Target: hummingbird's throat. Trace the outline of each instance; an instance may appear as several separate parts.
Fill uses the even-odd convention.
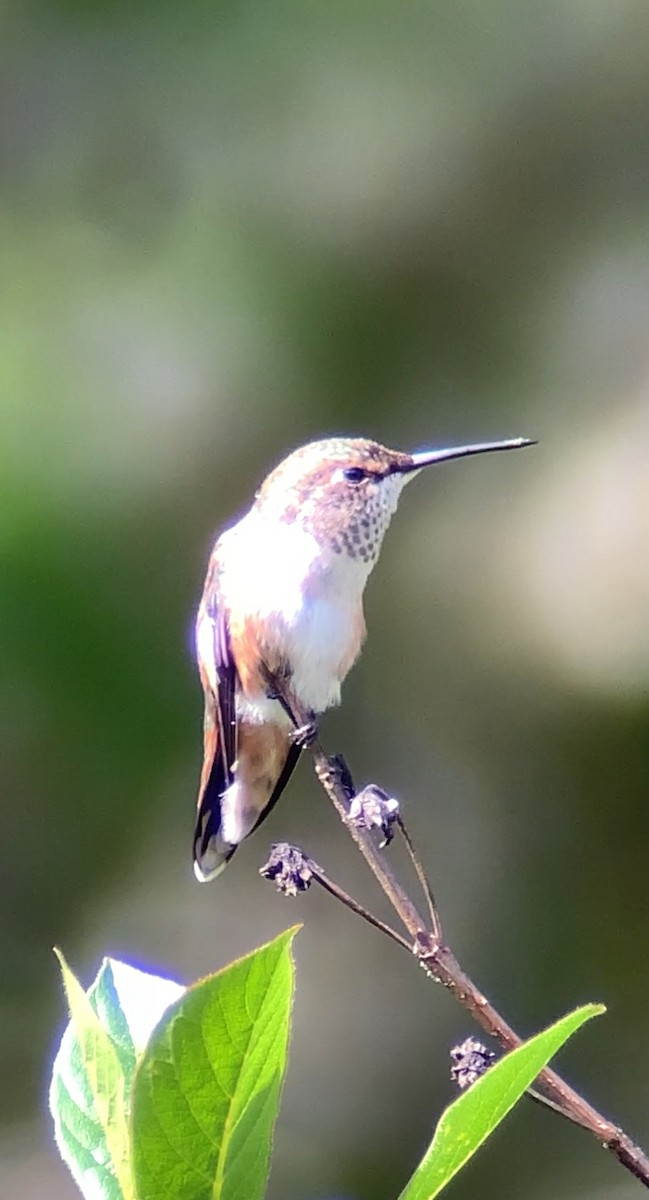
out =
[[[329,533],[329,545],[335,554],[344,554],[372,569],[379,555],[383,539],[397,506],[401,490],[411,476],[394,474],[384,477],[375,486],[370,494],[359,496],[356,503],[341,507],[338,521],[332,523]]]

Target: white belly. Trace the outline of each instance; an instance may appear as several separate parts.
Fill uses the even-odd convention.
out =
[[[354,649],[352,638],[357,637],[350,609],[334,599],[326,598],[306,601],[291,626],[287,628],[287,658],[292,668],[292,688],[305,706],[315,712],[320,712],[340,702],[341,664],[352,657]]]
[[[278,650],[290,666],[292,674],[291,686],[304,706],[317,713],[340,702],[341,665],[353,661],[359,638],[361,596],[369,571],[367,565],[323,549],[312,535],[303,530],[299,524],[273,523],[272,528],[250,514],[222,537],[219,555],[223,569],[220,578],[220,589],[228,609],[255,618],[270,644]],[[252,720],[277,719],[278,704],[260,695],[252,703],[242,698],[242,711]]]

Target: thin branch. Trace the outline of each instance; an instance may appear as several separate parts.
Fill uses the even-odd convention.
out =
[[[413,843],[402,816],[398,815],[396,823],[404,840],[410,858],[428,905],[429,913],[431,920],[431,932],[436,942],[441,943],[443,939],[441,920],[430,882],[423,866],[417,854]]]
[[[402,947],[411,953],[411,947],[408,941],[400,934],[360,904],[351,896],[331,880],[321,869],[317,864],[313,864],[313,877],[324,889],[375,928],[385,934]]]
[[[272,845],[268,861],[261,867],[259,873],[265,878],[274,882],[278,891],[286,896],[293,897],[309,889],[313,882],[318,884],[331,895],[373,927],[386,935],[407,951],[411,953],[411,945],[403,936],[369,911],[326,875],[320,866],[299,847],[290,843],[283,842]]]
[[[324,789],[412,940],[412,950],[430,977],[445,986],[481,1027],[508,1051],[520,1045],[522,1040],[462,969],[449,948],[443,944],[435,929],[428,930],[417,908],[396,878],[385,856],[376,846],[368,832],[347,821],[351,776],[343,759],[327,757],[317,735],[310,742],[317,775]],[[554,1071],[546,1066],[535,1082],[542,1093],[560,1113],[592,1133],[605,1148],[648,1189],[649,1187],[649,1159],[642,1149],[635,1145],[624,1131],[600,1113]],[[300,725],[309,725],[311,714],[300,711],[294,697],[290,697],[291,709]]]

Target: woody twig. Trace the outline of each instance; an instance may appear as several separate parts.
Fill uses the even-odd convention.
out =
[[[323,788],[359,849],[408,935],[408,942],[389,928],[383,929],[402,945],[406,944],[432,980],[442,984],[471,1015],[478,1025],[506,1050],[512,1050],[523,1041],[464,971],[442,937],[442,926],[430,887],[407,833],[406,842],[430,908],[430,922],[425,921],[415,904],[395,875],[383,850],[377,846],[368,827],[381,821],[359,820],[352,807],[356,797],[350,772],[342,756],[327,756],[317,734],[310,741],[316,774]],[[632,1174],[649,1189],[649,1158],[620,1127],[599,1112],[581,1095],[550,1068],[545,1068],[538,1076],[536,1085],[551,1107],[576,1124],[586,1129]],[[311,715],[296,711],[295,698],[290,699],[295,716],[301,725],[307,725]],[[380,927],[383,923],[370,915],[371,923]],[[392,823],[399,821],[398,814],[392,810]],[[383,825],[384,843],[388,839]]]

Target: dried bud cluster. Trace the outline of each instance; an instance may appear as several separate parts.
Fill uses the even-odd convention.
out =
[[[399,803],[396,799],[389,797],[387,793],[376,785],[370,784],[351,799],[348,816],[349,822],[359,828],[369,830],[376,828],[381,831],[382,837],[381,848],[389,844],[393,836],[393,826],[399,815]]]
[[[486,1072],[495,1059],[495,1054],[481,1043],[475,1037],[469,1037],[461,1044],[452,1048],[450,1054],[452,1065],[450,1075],[452,1080],[457,1083],[460,1090],[465,1090]]]
[[[298,847],[285,843],[277,843],[272,846],[270,856],[266,864],[260,870],[260,874],[264,877],[275,882],[278,891],[287,896],[294,896],[309,889],[313,876],[313,863]]]

